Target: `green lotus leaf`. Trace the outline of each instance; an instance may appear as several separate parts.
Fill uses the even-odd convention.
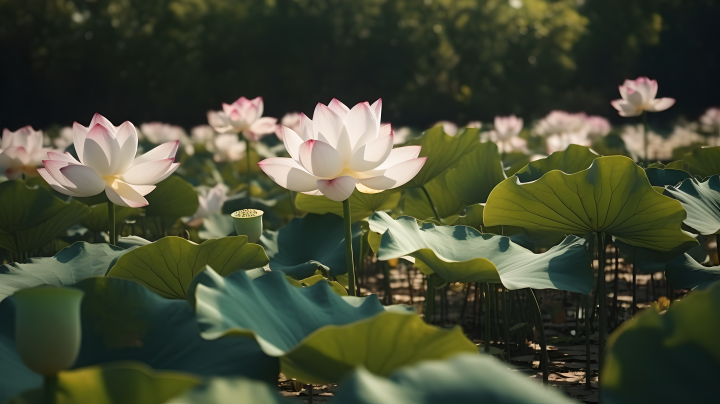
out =
[[[465,204],[451,194],[447,183],[445,174],[441,174],[424,186],[438,211],[442,224],[451,224],[457,221],[461,212],[465,209]],[[437,222],[434,212],[424,192],[421,188],[412,188],[405,191],[400,205],[405,215],[407,215]]]
[[[531,162],[514,174],[523,183],[531,182],[539,179],[547,173],[554,170],[558,170],[568,174],[573,174],[585,170],[590,167],[594,160],[601,156],[588,147],[574,144],[570,144],[566,150],[552,153],[550,156]]]
[[[279,371],[279,361],[264,354],[257,343],[251,339],[207,341],[199,335],[195,314],[186,301],[166,299],[152,292],[135,282],[104,277],[97,277],[84,280],[73,286],[86,292],[81,307],[82,345],[74,368],[104,364],[125,360],[139,361],[154,368],[185,372],[204,377],[219,376],[241,376],[274,383]],[[20,359],[15,348],[15,301],[12,297],[0,302],[0,375],[0,402],[27,389],[42,386],[42,379],[26,368]]]
[[[308,287],[314,285],[319,282],[326,282],[334,292],[340,296],[348,296],[347,290],[340,283],[336,281],[332,281],[320,274],[317,274],[310,277],[304,279],[298,280],[290,276],[286,276],[286,280],[294,286],[299,287]]]
[[[444,361],[426,361],[398,370],[386,378],[377,376],[362,368],[358,368],[339,386],[334,401],[346,404],[424,404],[447,403],[463,404],[490,403],[568,404],[579,403],[554,389],[544,387],[540,384],[520,375],[501,362],[489,355],[459,355]]]
[[[689,254],[683,254],[669,261],[666,266],[665,273],[668,280],[676,289],[694,289],[696,288],[703,289],[720,280],[720,266],[707,267],[699,263]]]
[[[0,301],[20,290],[42,285],[65,286],[74,284],[86,278],[94,276],[105,276],[115,262],[129,250],[106,244],[91,244],[84,242],[78,242],[60,251],[52,257],[30,258],[24,263],[11,263],[0,266]]]
[[[375,194],[367,194],[361,192],[355,189],[349,199],[350,205],[351,221],[356,222],[366,218],[376,211],[392,210],[398,204],[401,194],[396,191],[387,191]],[[336,202],[324,196],[312,196],[298,193],[295,200],[296,207],[301,210],[311,213],[320,214],[332,213],[343,218],[343,206],[342,202]]]
[[[184,394],[173,399],[171,404],[198,404],[202,403],[213,404],[228,404],[249,403],[272,404],[290,404],[294,402],[282,396],[275,385],[244,378],[211,378],[202,385],[196,387]]]
[[[449,170],[443,182],[449,190],[451,195],[467,205],[478,203],[485,203],[492,189],[506,178],[497,145],[492,142],[485,142],[479,144],[474,151],[465,155],[457,166]]]
[[[638,273],[650,274],[667,270],[666,266],[670,261],[687,253],[698,259],[704,259],[707,255],[704,245],[704,240],[699,235],[698,239],[699,243],[687,242],[667,252],[661,252],[646,248],[633,246],[616,239],[612,242],[619,250],[621,255],[625,261],[634,265]]]
[[[337,296],[324,281],[305,288],[294,288],[280,272],[273,272],[251,281],[242,271],[225,278],[209,269],[199,275],[192,291],[196,298],[196,313],[202,336],[207,339],[234,336],[255,338],[267,355],[279,357],[282,371],[287,377],[299,379],[306,383],[324,384],[338,381],[356,366],[363,366],[375,374],[388,375],[397,368],[428,359],[442,359],[461,352],[477,352],[477,347],[465,337],[459,327],[448,330],[427,325],[409,308],[398,306],[385,309],[374,295],[365,298]]]
[[[683,157],[683,161],[696,171],[705,177],[713,175],[720,174],[720,146],[718,147],[705,147],[695,148],[692,152],[687,154]]]
[[[672,162],[671,162],[666,165],[658,161],[648,165],[646,169],[653,168],[663,169],[667,169],[684,170],[685,165],[684,164],[682,160],[677,160]]]
[[[145,404],[162,404],[174,397],[184,393],[203,382],[198,377],[182,373],[167,371],[156,371],[142,364],[126,361],[100,366],[95,366],[69,371],[59,372],[58,377],[58,386],[55,396],[55,402],[66,404],[113,404],[122,403]],[[47,404],[44,388],[37,388],[7,401],[7,404]]]
[[[401,188],[407,188],[420,187],[427,184],[449,168],[456,166],[464,156],[474,151],[479,143],[479,130],[472,128],[468,129],[454,136],[450,136],[444,133],[442,126],[436,126],[425,131],[420,138],[411,140],[407,145],[420,145],[422,148],[418,157],[428,157],[422,168],[414,178]]]
[[[477,203],[466,207],[465,210],[464,215],[459,216],[457,220],[451,224],[456,225],[462,225],[472,227],[479,231],[483,231],[483,216],[484,204]],[[409,216],[415,216],[407,214]]]
[[[534,182],[522,183],[516,178],[509,178],[493,189],[484,210],[484,223],[489,226],[511,225],[532,229],[541,229],[573,234],[583,234],[591,232],[604,232],[628,244],[663,251],[669,251],[683,244],[695,240],[681,229],[682,222],[686,217],[685,211],[679,202],[657,192],[649,182],[643,170],[630,159],[623,156],[598,157],[587,170],[568,175],[560,171],[551,171]]]
[[[720,176],[714,175],[702,182],[700,182],[693,178],[689,178],[676,186],[670,186],[666,187],[664,194],[678,200],[687,212],[687,217],[684,222],[689,226],[696,230],[701,234],[705,235],[716,234],[720,233]]]
[[[270,269],[294,276],[297,279],[303,279],[311,276],[320,268],[331,276],[336,276],[347,273],[347,267],[343,219],[335,215],[329,214],[321,215],[309,214],[302,218],[295,218],[286,226],[277,231],[264,231],[259,243],[264,247],[269,259]],[[359,251],[362,231],[359,223],[354,223],[352,227],[354,251]]]
[[[195,214],[199,206],[198,196],[192,185],[178,176],[172,175],[159,183],[153,191],[145,197],[149,204],[144,208],[147,216],[170,218],[176,219],[182,217],[191,216]]]
[[[90,206],[90,214],[83,219],[80,224],[84,227],[95,233],[103,232],[107,232],[109,227],[108,210],[107,203]],[[121,206],[115,206],[115,225],[118,232],[124,223],[124,221],[134,216],[140,215],[141,208],[132,208]]]
[[[201,239],[210,240],[208,239],[222,238],[232,234],[237,235],[234,228],[232,217],[229,214],[218,213],[208,216],[210,217],[203,218],[203,222],[198,233]]]
[[[415,218],[403,216],[395,220],[385,213],[379,212],[370,217],[370,228],[372,232],[381,235],[379,243],[375,240],[370,243],[381,261],[410,255],[416,259],[415,265],[426,274],[435,273],[448,282],[478,282],[501,283],[510,290],[525,288],[556,289],[588,294],[592,286],[592,270],[590,258],[584,245],[586,240],[570,235],[559,245],[542,254],[536,254],[514,243],[507,237],[481,233],[472,228],[463,226],[436,226],[430,223],[424,223],[419,227]]]
[[[22,179],[0,183],[0,229],[0,247],[15,252],[25,253],[41,247],[63,234],[68,228],[84,219],[91,212],[88,207],[76,201],[65,202],[55,197],[43,187],[29,188]]]
[[[505,169],[506,178],[515,174],[521,169],[531,162],[530,159],[531,156],[521,152],[509,152],[504,154],[503,161]]]
[[[208,240],[199,245],[179,237],[166,237],[148,245],[137,248],[122,256],[107,274],[111,277],[132,280],[167,298],[184,299],[189,285],[193,278],[208,265],[224,276],[236,271],[258,268],[268,264],[269,260],[262,247],[256,244],[247,243],[247,236],[236,236],[219,239]]]
[[[645,171],[649,181],[654,186],[662,186],[660,187],[676,185],[684,180],[692,177],[692,175],[686,171],[678,169],[664,168],[652,168],[648,167]]]
[[[720,347],[717,343],[717,337],[720,333],[720,283],[716,283],[705,291],[692,292],[681,301],[676,302],[662,315],[651,309],[646,310],[620,326],[608,339],[606,361],[600,379],[603,401],[610,404],[668,402],[708,403],[717,401],[717,383],[720,366]]]

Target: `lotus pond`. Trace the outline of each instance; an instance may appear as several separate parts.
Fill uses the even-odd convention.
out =
[[[29,127],[3,131],[0,170],[0,402],[13,403],[388,403],[566,403],[713,402],[720,368],[720,267],[717,238],[720,228],[720,149],[717,145],[720,111],[710,110],[701,120],[707,132],[661,137],[640,118],[673,106],[673,98],[657,98],[657,82],[643,77],[625,82],[612,106],[632,125],[613,129],[605,118],[556,111],[530,126],[514,115],[459,128],[446,121],[421,132],[382,122],[382,99],[349,107],[335,99],[306,114],[292,113],[280,120],[263,116],[263,100],[242,98],[208,114],[208,124],[190,132],[168,124],[115,125],[101,115],[61,130],[44,133]],[[681,159],[671,160],[664,148],[686,150]],[[700,138],[705,146],[687,149]]]

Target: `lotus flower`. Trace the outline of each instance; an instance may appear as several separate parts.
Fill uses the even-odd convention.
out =
[[[262,97],[258,97],[252,100],[242,97],[231,104],[222,103],[223,111],[210,111],[207,116],[209,124],[219,133],[230,134],[236,134],[243,133],[250,141],[256,141],[266,134],[274,133],[277,119],[269,117],[262,117],[264,106]]]
[[[117,127],[101,115],[95,114],[89,126],[85,127],[75,121],[73,126],[74,134],[74,144],[79,160],[68,153],[47,152],[48,160],[43,160],[45,167],[37,170],[53,189],[67,195],[79,197],[93,196],[104,191],[111,202],[118,205],[129,207],[140,207],[149,205],[144,196],[155,189],[155,184],[166,178],[176,170],[180,163],[174,163],[174,158],[180,141],[167,142],[136,158],[138,143],[138,134],[133,124],[127,121]]]
[[[703,126],[705,130],[710,131],[716,131],[720,130],[720,108],[709,108],[700,118],[700,122]]]
[[[282,142],[283,138],[283,133],[281,129],[283,126],[291,129],[296,132],[296,133],[300,131],[301,118],[301,114],[296,112],[292,112],[284,115],[281,120],[281,124],[276,126],[275,134]]]
[[[26,126],[14,132],[4,129],[0,146],[0,171],[10,180],[21,178],[23,174],[30,176],[34,176],[38,175],[37,167],[42,166],[42,160],[51,149],[49,148],[43,148],[43,135],[42,131],[36,131],[30,126]]]
[[[450,136],[454,136],[456,135],[458,131],[458,127],[455,123],[448,121],[439,121],[433,125],[433,127],[440,126],[444,127],[443,128],[443,132],[448,135]]]
[[[657,81],[648,79],[647,77],[640,77],[635,80],[625,80],[624,84],[618,87],[622,98],[612,101],[611,104],[619,113],[622,117],[632,117],[641,115],[644,111],[653,112],[657,112],[665,110],[671,107],[675,103],[675,99],[671,98],[655,98],[658,90],[658,86]]]
[[[375,193],[401,186],[411,180],[425,164],[426,157],[418,158],[421,146],[410,146],[393,149],[393,132],[389,124],[380,125],[381,109],[381,99],[371,105],[367,102],[359,103],[351,109],[334,98],[328,105],[318,104],[311,120],[303,114],[300,133],[283,126],[284,145],[292,158],[268,158],[258,164],[266,174],[282,187],[311,195],[324,195],[335,201],[345,201],[352,193],[354,188],[366,193]]]
[[[602,137],[608,134],[611,130],[611,126],[608,120],[602,117],[598,116],[588,116],[586,119],[586,126],[588,135],[592,138],[597,138]]]
[[[200,226],[205,218],[209,217],[214,214],[221,213],[223,205],[228,198],[227,194],[229,190],[227,186],[222,183],[219,183],[211,188],[199,191],[198,196],[199,205],[197,211],[193,217],[189,219],[188,225],[194,227]]]
[[[553,135],[587,135],[587,128],[586,121],[587,115],[584,113],[569,113],[565,111],[556,110],[551,112],[536,125],[535,130],[538,134],[546,136]]]
[[[494,132],[496,133],[496,137],[498,141],[502,141],[507,140],[516,136],[520,133],[523,127],[523,118],[517,118],[514,114],[506,117],[498,116],[494,117]]]
[[[63,127],[59,132],[59,136],[53,139],[52,138],[52,143],[58,150],[63,151],[73,143],[74,133],[73,129],[70,127]]]
[[[222,134],[215,136],[212,149],[214,152],[214,161],[218,162],[232,162],[239,161],[245,155],[246,149],[246,144],[238,139],[237,135],[229,134]]]

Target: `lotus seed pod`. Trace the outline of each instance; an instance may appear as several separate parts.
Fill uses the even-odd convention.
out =
[[[262,219],[263,211],[254,209],[242,209],[231,214],[235,230],[238,235],[244,235],[248,237],[248,242],[255,243],[260,239],[263,229]]]
[[[60,371],[68,369],[74,364],[79,352],[81,340],[80,306],[84,292],[78,289],[44,286],[18,291],[14,295],[17,304],[16,319],[16,342],[19,353],[26,366],[37,373],[47,376],[55,375]]]

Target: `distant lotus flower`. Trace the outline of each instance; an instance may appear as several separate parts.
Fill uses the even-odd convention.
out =
[[[335,201],[345,201],[352,193],[354,188],[366,193],[374,193],[398,187],[411,180],[423,166],[426,157],[418,158],[421,146],[410,146],[393,149],[393,134],[390,124],[381,125],[381,99],[371,105],[366,102],[355,105],[352,110],[334,98],[328,105],[318,104],[311,120],[303,114],[300,133],[283,126],[284,145],[292,158],[268,158],[258,164],[266,174],[282,187],[312,195],[324,195]]]
[[[252,100],[242,97],[231,104],[222,103],[223,111],[208,111],[208,123],[219,133],[228,134],[236,134],[243,133],[250,141],[258,141],[262,136],[275,132],[277,118],[266,117],[262,117],[264,106],[262,97],[258,97]]]
[[[501,141],[507,140],[518,135],[521,131],[523,127],[523,118],[518,118],[514,115],[504,117],[500,116],[496,116],[494,119],[494,130],[497,135],[497,139]]]
[[[597,138],[605,136],[610,132],[611,126],[608,120],[602,117],[598,116],[588,116],[586,120],[587,130],[588,135],[592,138]]]
[[[640,116],[644,111],[653,112],[657,112],[665,110],[671,107],[675,103],[675,99],[671,98],[655,98],[658,90],[658,86],[657,81],[648,79],[647,77],[640,77],[635,80],[625,80],[624,84],[618,87],[622,98],[612,101],[611,105],[618,111],[621,116],[628,117]]]
[[[583,146],[592,146],[590,141],[585,133],[575,133],[577,134],[557,135],[550,136],[546,138],[546,150],[548,154],[559,151],[565,151],[570,144],[575,144]]]
[[[43,135],[42,131],[36,131],[30,126],[26,126],[14,132],[4,129],[0,146],[0,171],[10,180],[21,178],[23,174],[30,176],[37,176],[38,172],[37,167],[42,166],[42,160],[52,148],[43,148]]]
[[[240,141],[236,135],[232,134],[221,134],[215,136],[212,149],[215,153],[213,158],[215,162],[233,162],[240,161],[245,154],[246,150],[246,146],[245,142]]]
[[[445,133],[450,136],[454,136],[456,135],[458,131],[458,127],[455,123],[448,121],[440,121],[433,125],[434,126],[442,126],[443,128],[444,133]]]
[[[467,128],[472,128],[481,129],[482,127],[482,122],[480,121],[470,121],[464,126]]]
[[[586,134],[586,121],[587,115],[584,113],[569,113],[565,111],[555,110],[552,111],[536,125],[535,130],[538,134],[545,136],[556,135],[573,135]]]
[[[400,145],[406,143],[410,137],[412,133],[411,129],[408,127],[401,127],[394,131],[394,136],[393,141],[394,145]]]
[[[700,123],[704,126],[707,131],[716,131],[720,130],[720,108],[709,108],[700,118]]]
[[[58,150],[63,151],[73,143],[73,129],[70,127],[62,127],[59,132],[59,136],[53,139],[52,138],[52,143]]]
[[[194,155],[194,148],[190,139],[182,127],[159,122],[149,122],[140,125],[139,139],[144,139],[153,144],[160,144],[173,141],[178,141],[188,155]]]
[[[117,205],[132,207],[140,207],[149,205],[144,196],[155,189],[155,184],[170,176],[180,164],[173,161],[180,141],[167,142],[136,158],[138,136],[134,125],[127,121],[117,127],[101,115],[95,114],[89,126],[85,127],[76,122],[73,126],[74,134],[74,144],[79,160],[68,153],[47,152],[48,160],[43,160],[45,167],[37,170],[53,189],[67,195],[79,197],[93,196],[104,191],[111,202]]]
[[[197,211],[187,224],[190,226],[195,227],[200,226],[205,218],[209,217],[214,214],[221,213],[223,205],[228,198],[227,194],[229,190],[227,186],[221,183],[219,183],[211,188],[200,191],[198,196],[199,206]]]
[[[281,120],[281,124],[276,126],[275,133],[277,137],[281,140],[283,140],[283,131],[280,129],[283,127],[287,127],[291,129],[297,133],[300,131],[301,120],[301,114],[296,112],[292,112],[284,115]]]

